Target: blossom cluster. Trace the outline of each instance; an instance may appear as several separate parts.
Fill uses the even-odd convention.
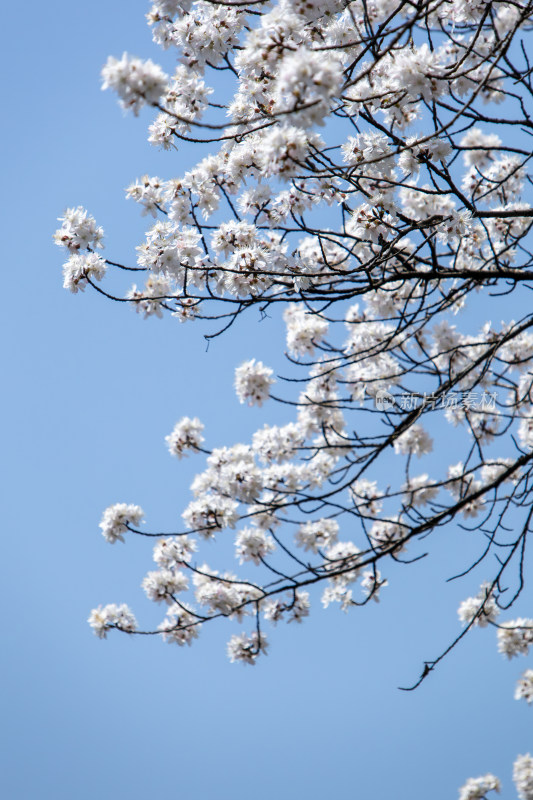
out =
[[[285,323],[285,349],[292,372],[284,385],[255,353],[234,369],[234,387],[239,403],[259,407],[281,401],[292,416],[277,424],[264,424],[244,442],[208,449],[199,417],[183,417],[165,439],[170,453],[178,458],[203,452],[207,461],[191,483],[192,498],[182,513],[183,530],[155,536],[155,566],[141,582],[146,596],[166,612],[156,631],[168,643],[191,644],[207,621],[222,617],[249,627],[229,639],[228,658],[251,665],[268,649],[263,623],[300,622],[310,614],[315,584],[322,587],[322,606],[338,605],[343,611],[381,599],[387,565],[424,556],[427,536],[454,521],[483,534],[483,552],[499,566],[457,610],[465,634],[474,628],[498,627],[498,649],[509,658],[530,651],[533,621],[522,618],[498,624],[503,587],[523,574],[533,451],[533,339],[531,315],[478,325],[479,307],[490,307],[531,279],[533,214],[526,98],[530,94],[529,67],[518,61],[513,44],[530,23],[531,4],[467,0],[397,4],[389,0],[295,0],[223,5],[202,0],[156,0],[147,18],[156,44],[176,52],[180,64],[172,72],[130,55],[109,59],[102,72],[103,88],[114,90],[124,110],[153,109],[149,143],[170,153],[193,142],[212,146],[196,164],[182,159],[183,172],[168,179],[142,174],[125,191],[149,221],[133,266],[101,258],[103,231],[85,208],[67,209],[54,239],[66,251],[63,285],[74,294],[107,278],[111,267],[137,270],[137,281],[119,297],[143,317],[172,317],[181,322],[220,320],[220,334],[253,306]],[[105,510],[100,528],[110,544],[134,534],[145,516],[138,505],[116,504]],[[136,621],[126,606],[109,605],[93,611],[89,623],[102,639],[111,628],[135,633]],[[466,781],[459,800],[479,800],[500,787],[499,779],[490,774]],[[533,800],[533,760],[521,755],[514,766],[520,800]],[[234,538],[236,572],[210,567],[214,542]],[[525,670],[514,696],[533,701],[533,670]],[[451,464],[438,457],[444,444],[460,451]],[[229,80],[215,91],[209,79],[222,71]]]

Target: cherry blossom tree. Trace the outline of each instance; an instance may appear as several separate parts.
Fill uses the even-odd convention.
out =
[[[479,539],[479,558],[456,578],[467,579],[482,564],[487,577],[460,606],[458,636],[425,664],[410,689],[418,686],[475,626],[496,628],[499,651],[509,658],[527,654],[533,641],[533,619],[499,618],[519,597],[525,582],[525,552],[533,515],[533,318],[528,301],[533,283],[531,240],[532,69],[528,55],[533,3],[474,0],[278,0],[157,0],[147,16],[155,42],[176,53],[178,65],[169,76],[157,64],[127,55],[109,59],[102,72],[103,88],[115,91],[123,108],[137,115],[144,105],[155,110],[148,141],[170,155],[204,144],[209,154],[184,174],[166,182],[145,174],[126,190],[153,222],[134,259],[106,259],[102,254],[103,229],[82,207],[66,210],[54,240],[67,250],[63,286],[75,293],[88,287],[114,302],[127,304],[144,316],[171,316],[181,323],[211,325],[207,338],[221,335],[253,307],[284,319],[289,377],[285,382],[255,358],[235,370],[235,393],[243,405],[284,404],[291,416],[285,425],[264,424],[249,441],[209,450],[199,418],[182,418],[165,440],[173,457],[206,456],[206,466],[194,479],[181,530],[149,531],[141,507],[120,503],[106,509],[99,527],[110,544],[133,536],[153,537],[155,567],[143,580],[144,593],[167,611],[156,631],[141,630],[126,604],[96,608],[88,620],[96,633],[159,634],[166,642],[190,645],[209,622],[226,618],[244,626],[228,640],[229,659],[252,664],[267,650],[266,625],[307,618],[314,598],[347,610],[379,600],[392,562],[406,566],[430,553],[432,536],[447,526],[463,526]],[[205,541],[230,537],[235,530],[235,565],[205,563]],[[520,799],[533,800],[533,757],[524,754],[516,759],[514,777]],[[470,779],[460,790],[460,800],[475,800],[500,787],[495,775]],[[120,295],[104,288],[110,270],[138,280]],[[533,670],[525,670],[515,697],[533,702]],[[454,464],[429,456],[451,438],[457,443]]]

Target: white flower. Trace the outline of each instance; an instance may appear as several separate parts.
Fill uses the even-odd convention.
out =
[[[196,67],[202,70],[207,63],[216,65],[228,51],[233,49],[238,41],[238,37],[246,18],[239,8],[235,9],[207,4],[195,4],[194,9],[190,9],[188,0],[183,4],[190,12],[186,14],[180,14],[178,18],[171,23],[169,33],[172,44],[179,47],[182,54],[181,59],[188,68]]]
[[[298,623],[301,623],[304,617],[308,616],[310,607],[309,593],[304,591],[299,591],[295,593],[294,601],[290,604],[289,608],[290,614],[288,622],[294,621]]]
[[[277,175],[287,178],[298,172],[309,153],[310,137],[300,128],[293,126],[276,126],[268,130],[261,141],[261,148],[257,155],[262,174],[266,177]]]
[[[340,147],[343,154],[343,160],[350,165],[358,166],[364,164],[366,169],[370,162],[375,162],[376,168],[382,170],[391,165],[392,161],[392,153],[387,137],[377,132],[366,132],[354,137],[349,137],[347,141]]]
[[[195,595],[198,603],[204,606],[213,614],[219,614],[240,620],[249,612],[247,605],[251,601],[260,599],[262,592],[249,584],[239,582],[233,574],[225,573],[219,576],[217,572],[209,569],[208,565],[204,565],[194,573],[193,582],[196,588]]]
[[[277,528],[280,524],[280,520],[277,518],[276,513],[279,509],[280,501],[280,496],[272,492],[265,492],[261,497],[259,502],[248,507],[248,512],[251,522],[254,526],[263,530],[268,530]]]
[[[72,253],[63,267],[63,274],[64,278],[63,287],[70,290],[72,293],[76,293],[80,290],[83,291],[88,284],[89,280],[94,281],[100,281],[104,277],[107,267],[105,260],[95,253],[80,254],[76,253]]]
[[[501,139],[495,134],[484,134],[480,128],[474,127],[469,130],[463,137],[460,142],[461,147],[464,148],[463,158],[466,165],[470,166],[474,165],[479,168],[484,167],[493,158],[491,150],[497,150],[502,144]]]
[[[437,238],[444,244],[450,243],[454,245],[457,241],[470,234],[472,227],[472,215],[470,211],[466,210],[459,211],[451,210],[446,219],[437,226]]]
[[[407,140],[408,149],[403,150],[400,155],[398,161],[398,165],[404,174],[408,174],[417,175],[422,163],[427,160],[435,162],[445,160],[452,150],[451,146],[447,141],[440,139],[432,139],[419,141],[416,137],[409,137]]]
[[[295,621],[301,623],[304,617],[308,616],[310,607],[309,597],[309,593],[302,591],[294,591],[293,595],[288,595],[284,601],[280,598],[268,601],[264,605],[264,617],[274,625],[284,618],[285,614],[289,614],[288,623]]]
[[[360,570],[358,563],[360,555],[360,550],[351,542],[339,542],[330,547],[325,553],[326,561],[324,568],[328,573],[339,571],[339,574],[332,575],[329,579],[333,586],[341,586],[345,587],[356,580],[359,574]]]
[[[391,230],[395,221],[392,216],[385,214],[375,206],[372,206],[367,203],[364,203],[355,209],[348,223],[347,228],[350,234],[361,242],[373,243],[377,243],[388,238]]]
[[[104,511],[102,519],[99,526],[102,530],[102,534],[107,541],[113,544],[118,540],[124,542],[123,534],[128,530],[128,526],[137,527],[141,522],[144,516],[144,512],[140,506],[131,504],[119,503],[109,507]]]
[[[140,109],[145,103],[152,104],[157,104],[167,87],[168,76],[159,67],[150,60],[143,61],[124,53],[120,60],[110,56],[102,71],[102,90],[110,88],[117,92],[123,108],[127,110],[131,109],[137,115]]]
[[[296,540],[297,544],[306,550],[310,550],[317,553],[319,549],[331,547],[337,540],[339,530],[339,526],[336,520],[332,519],[323,519],[316,521],[310,521],[300,526],[296,534]]]
[[[461,501],[478,492],[483,488],[482,482],[474,479],[472,472],[466,472],[462,461],[448,468],[448,475],[449,481],[447,486],[452,496]],[[467,518],[474,517],[483,509],[485,500],[480,496],[471,500],[462,507],[462,512]]]
[[[533,703],[533,669],[528,669],[523,673],[522,677],[518,680],[515,692],[514,699],[525,699],[528,704]]]
[[[368,598],[372,598],[374,601],[379,603],[380,599],[379,594],[381,588],[388,585],[388,581],[385,579],[381,579],[381,574],[379,570],[371,571],[373,570],[368,570],[363,573],[363,576],[361,582],[361,587]]]
[[[162,633],[162,637],[165,642],[172,643],[182,646],[186,644],[191,645],[193,640],[199,636],[199,629],[198,618],[187,609],[178,604],[174,604],[169,607],[166,616],[162,623],[158,626],[158,630]]]
[[[489,791],[495,791],[500,792],[501,784],[498,778],[491,774],[487,774],[477,778],[470,778],[461,788],[459,792],[459,800],[483,800]]]
[[[63,217],[58,218],[62,225],[54,234],[54,240],[57,245],[66,247],[70,252],[75,253],[81,249],[94,248],[102,248],[103,229],[97,226],[94,217],[90,216],[83,207],[79,206],[76,208],[68,208]]]
[[[275,544],[273,539],[270,535],[259,529],[254,529],[246,528],[238,533],[236,540],[236,554],[239,559],[241,564],[247,561],[251,561],[257,565],[260,564],[263,558],[275,550]]]
[[[191,486],[192,491],[200,498],[210,493],[248,503],[256,499],[259,495],[263,487],[263,477],[254,460],[251,448],[245,445],[238,444],[230,448],[223,447],[214,449],[207,459],[208,467],[204,472],[196,476]]]
[[[439,493],[439,487],[429,478],[427,473],[419,476],[412,478],[404,485],[402,489],[406,496],[407,504],[415,506],[422,506],[432,502]]]
[[[515,463],[513,458],[500,458],[496,460],[488,460],[480,470],[482,483],[486,484],[490,484],[494,482]],[[515,469],[515,472],[511,473],[505,480],[509,482],[517,482],[519,475],[519,471]]]
[[[255,632],[250,635],[244,633],[232,636],[227,646],[228,655],[231,662],[240,661],[248,664],[255,665],[259,653],[266,653],[268,645],[266,635]]]
[[[510,659],[519,654],[527,655],[530,647],[533,643],[533,619],[519,618],[518,619],[502,623],[499,628],[497,633],[498,643],[498,650]]]
[[[529,450],[533,445],[533,417],[531,414],[531,407],[528,410],[528,415],[522,418],[518,429],[518,437],[523,448]]]
[[[172,595],[188,590],[188,581],[186,575],[181,572],[177,572],[167,569],[156,570],[149,572],[142,582],[142,586],[148,598],[153,601],[159,603],[163,601],[169,604],[173,602]]]
[[[256,243],[258,232],[254,225],[241,221],[231,221],[222,224],[212,235],[212,246],[218,253],[222,252],[226,257],[235,251],[251,247]]]
[[[245,362],[235,370],[235,389],[240,402],[261,406],[265,400],[269,397],[270,390],[270,386],[275,383],[275,379],[271,377],[273,373],[273,370],[265,366],[262,362],[252,359]]]
[[[305,438],[302,432],[296,423],[289,423],[282,427],[265,425],[263,428],[254,433],[252,442],[254,450],[265,463],[276,462],[280,463],[287,460],[296,455],[299,449],[303,446]]]
[[[139,290],[135,284],[128,293],[128,297],[136,311],[143,314],[145,318],[154,315],[161,319],[163,315],[162,308],[162,304],[168,297],[171,292],[170,280],[164,275],[150,275],[147,279],[144,289]]]
[[[460,604],[458,611],[458,615],[461,622],[468,624],[472,623],[481,627],[486,627],[490,622],[494,622],[497,618],[500,612],[494,594],[494,590],[489,583],[484,582],[481,586],[478,595],[468,598]]]
[[[533,759],[530,754],[518,756],[514,764],[513,777],[520,800],[533,800]]]
[[[142,216],[149,214],[156,218],[158,210],[164,205],[163,192],[164,194],[164,184],[156,177],[151,177],[145,175],[127,188],[126,196],[141,204],[143,207]]]
[[[221,530],[227,527],[234,528],[238,518],[237,510],[238,503],[228,498],[216,495],[206,495],[192,501],[182,515],[187,527],[200,533],[205,538],[211,537],[216,530]]]
[[[382,506],[382,496],[378,489],[376,482],[372,482],[366,479],[360,479],[353,484],[350,488],[355,507],[359,513],[365,516],[375,516],[380,513]]]
[[[341,583],[337,583],[326,587],[322,595],[322,603],[325,609],[332,603],[339,603],[342,610],[346,613],[353,604],[352,597],[352,590],[348,589],[346,585]]]
[[[166,442],[170,453],[180,459],[185,455],[187,450],[199,450],[204,439],[201,434],[204,429],[204,426],[197,417],[192,419],[188,417],[183,417],[175,426],[171,434],[165,437]]]
[[[343,80],[343,72],[340,54],[329,52],[311,50],[305,47],[301,47],[293,53],[289,52],[281,61],[274,90],[277,110],[295,110],[304,106],[312,105],[297,114],[298,121],[307,127],[320,122],[328,111],[328,100],[340,92]]]
[[[375,549],[381,551],[390,550],[396,553],[401,552],[405,547],[404,539],[408,534],[409,530],[394,520],[384,519],[375,521],[369,533],[369,537]]]
[[[88,621],[94,632],[100,638],[107,638],[107,632],[112,628],[116,628],[125,632],[130,633],[134,632],[137,628],[137,623],[133,614],[127,605],[108,604],[104,607],[100,606],[96,609],[92,610]]]
[[[172,570],[189,562],[197,548],[197,543],[188,536],[181,536],[174,538],[160,539],[154,547],[153,558],[160,568]]]
[[[419,424],[414,423],[394,441],[394,449],[397,454],[408,454],[420,457],[431,452],[433,448],[433,441],[425,429]]]
[[[296,356],[312,354],[317,343],[324,339],[328,330],[328,322],[317,315],[312,313],[302,305],[290,306],[284,313],[284,317],[287,327],[287,346],[292,355]]]

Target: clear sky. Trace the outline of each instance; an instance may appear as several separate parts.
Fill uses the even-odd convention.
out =
[[[105,602],[129,602],[141,622],[152,616],[139,584],[152,563],[149,546],[136,540],[110,547],[97,529],[102,510],[113,501],[140,503],[154,527],[173,527],[187,502],[190,477],[203,462],[181,463],[169,458],[163,439],[181,415],[201,416],[213,445],[245,440],[262,421],[260,410],[242,410],[232,389],[234,367],[245,358],[273,359],[282,337],[275,320],[258,321],[254,314],[206,350],[201,327],[141,318],[90,293],[73,297],[61,288],[61,254],[51,241],[57,218],[67,205],[85,205],[106,230],[107,256],[120,258],[141,241],[146,225],[133,203],[125,203],[123,188],[146,171],[167,179],[184,172],[195,154],[159,154],[145,140],[150,114],[124,117],[111,94],[100,92],[99,72],[108,55],[127,52],[172,63],[154,47],[143,16],[149,6],[142,0],[30,2],[7,5],[3,11],[1,60],[3,79],[3,272],[6,278],[2,314],[4,479],[1,673],[3,740],[0,750],[2,795],[10,800],[94,800],[161,798],[181,800],[262,800],[278,798],[369,800],[449,800],[466,778],[492,771],[504,780],[504,798],[516,797],[509,777],[515,755],[532,750],[530,709],[512,699],[515,680],[528,665],[524,659],[507,663],[497,652],[494,631],[475,631],[414,694],[397,690],[417,678],[424,659],[433,659],[459,630],[455,609],[462,599],[477,592],[483,569],[462,585],[443,581],[478,550],[464,531],[444,531],[436,538],[432,559],[396,572],[380,603],[344,615],[334,607],[323,612],[318,601],[307,624],[269,630],[270,654],[253,668],[229,664],[224,650],[231,626],[212,624],[190,650],[179,649],[155,640],[112,635],[106,643],[96,639],[85,621],[91,608]],[[531,614],[531,589],[513,614]]]

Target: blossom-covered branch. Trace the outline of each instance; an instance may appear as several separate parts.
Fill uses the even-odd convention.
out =
[[[533,318],[528,301],[533,278],[531,179],[531,69],[527,45],[533,8],[532,2],[362,0],[222,2],[215,0],[157,0],[147,17],[155,42],[178,56],[178,67],[168,70],[129,55],[109,59],[103,70],[103,87],[116,91],[125,110],[154,109],[148,141],[170,153],[195,145],[209,148],[204,158],[173,180],[141,175],[126,192],[152,220],[135,260],[103,257],[103,230],[84,208],[66,210],[55,241],[67,250],[63,285],[73,293],[90,288],[143,314],[210,326],[208,337],[220,335],[256,305],[262,314],[283,312],[288,375],[283,379],[256,357],[235,368],[235,391],[242,405],[281,404],[289,415],[285,425],[264,424],[247,442],[211,449],[199,418],[183,417],[165,439],[172,456],[203,455],[207,464],[192,483],[193,498],[183,513],[183,529],[160,533],[144,532],[140,506],[119,503],[106,510],[100,528],[110,544],[132,535],[155,536],[155,564],[142,583],[146,596],[167,609],[157,630],[141,630],[127,605],[109,605],[91,612],[90,624],[103,639],[110,630],[153,634],[178,645],[191,644],[208,622],[225,617],[248,626],[228,640],[229,658],[251,664],[268,648],[264,623],[300,621],[309,614],[316,586],[322,586],[322,605],[338,604],[344,610],[380,599],[381,589],[430,552],[433,538],[443,527],[462,527],[478,536],[479,554],[471,564],[459,562],[454,579],[467,580],[477,568],[486,570],[482,588],[458,609],[464,628],[436,659],[426,661],[418,685],[473,627],[498,626],[499,649],[509,656],[529,651],[533,621],[521,619],[497,624],[498,613],[511,607],[524,586],[526,548],[532,515],[533,409]],[[235,571],[205,563],[205,541],[228,536],[235,529]],[[533,761],[528,754],[515,761],[515,780],[520,798],[533,800]],[[466,782],[460,799],[475,800],[500,787],[491,774]],[[120,293],[102,283],[111,269],[124,277],[135,270],[137,282]],[[533,670],[525,670],[516,697],[533,700]]]

